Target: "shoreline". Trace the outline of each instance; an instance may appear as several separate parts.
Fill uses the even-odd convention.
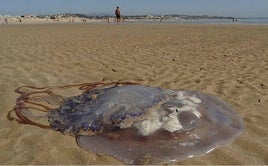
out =
[[[213,24],[220,25],[268,25],[268,19],[239,19],[239,21],[235,22],[229,19],[123,19],[121,24],[196,24],[215,25]],[[27,24],[80,24],[115,24],[116,22],[115,17],[109,17],[109,21],[108,22],[108,18],[104,19],[99,19],[77,18],[72,18],[52,19],[31,18],[9,17],[0,17],[0,25]],[[253,21],[256,20],[258,21]]]

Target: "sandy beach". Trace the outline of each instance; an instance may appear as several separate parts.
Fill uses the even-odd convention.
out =
[[[99,156],[81,149],[75,142],[75,138],[58,132],[29,125],[22,125],[6,119],[7,112],[14,107],[18,95],[13,91],[18,87],[26,85],[41,87],[59,85],[75,84],[105,80],[129,80],[142,79],[149,85],[172,89],[185,89],[196,90],[214,95],[229,103],[244,120],[245,130],[243,134],[231,144],[217,149],[207,155],[188,159],[176,164],[268,164],[268,25],[164,25],[141,25],[89,24],[52,24],[26,25],[6,25],[0,26],[0,116],[0,164],[121,164],[121,162],[108,156]]]

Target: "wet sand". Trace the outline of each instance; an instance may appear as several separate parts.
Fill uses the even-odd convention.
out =
[[[205,156],[188,159],[177,164],[268,164],[268,51],[268,26],[242,25],[125,25],[71,24],[49,24],[45,25],[10,25],[0,26],[0,118],[0,164],[120,164],[120,162],[110,157],[92,154],[78,147],[74,138],[57,132],[28,125],[21,125],[13,121],[8,121],[6,117],[8,110],[12,109],[18,96],[14,91],[19,86],[28,85],[40,87],[55,85],[75,84],[105,80],[122,80],[143,79],[151,86],[157,86],[165,88],[187,89],[196,90],[215,95],[229,103],[243,119],[245,124],[245,131],[234,143],[217,149]]]

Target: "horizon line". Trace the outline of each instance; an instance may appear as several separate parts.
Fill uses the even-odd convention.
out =
[[[173,15],[184,16],[200,16],[217,17],[229,17],[241,19],[268,19],[268,17],[246,17],[248,16],[243,17],[227,16],[214,15],[202,14],[177,14],[173,13],[167,14],[159,14],[153,13],[155,14],[149,13],[146,13],[142,14],[126,14],[122,16],[143,16],[147,15],[158,16],[169,16]],[[63,13],[59,13],[41,14],[24,14],[15,15],[7,14],[0,14],[2,16],[34,16],[51,15],[56,15],[73,14],[80,14],[90,16],[112,16],[115,14],[111,13],[102,12],[96,13],[87,13],[87,14],[80,12],[82,13],[74,12],[67,12]]]

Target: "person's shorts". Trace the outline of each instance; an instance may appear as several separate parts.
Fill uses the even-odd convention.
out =
[[[120,15],[116,15],[116,18],[120,19],[122,17]]]

